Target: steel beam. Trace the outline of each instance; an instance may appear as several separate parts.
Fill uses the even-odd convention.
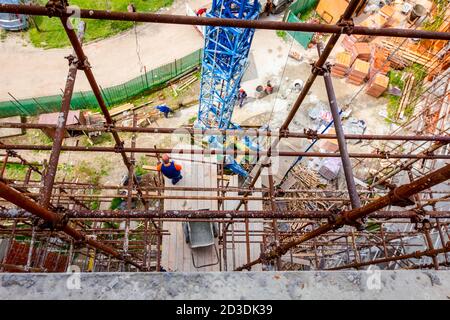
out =
[[[74,89],[75,81],[78,69],[78,59],[73,55],[68,57],[69,61],[69,70],[61,103],[61,108],[54,133],[51,155],[50,155],[48,167],[45,174],[43,182],[43,190],[42,197],[40,201],[41,205],[47,208],[49,206],[54,183],[56,176],[57,170],[61,149],[66,132],[66,127],[67,119],[70,109],[71,100]],[[81,44],[83,40],[85,29],[85,23],[81,21],[78,28],[78,40]],[[61,17],[61,21],[65,28],[73,28],[67,17]]]
[[[380,198],[360,208],[350,210],[334,216],[329,222],[300,237],[261,254],[259,258],[236,269],[238,271],[247,269],[253,265],[274,259],[283,255],[290,249],[304,242],[315,238],[330,231],[335,230],[345,225],[354,225],[357,219],[363,218],[372,213],[389,205],[404,205],[406,199],[419,192],[446,181],[450,178],[450,164],[408,184],[403,185],[395,188],[387,195]]]
[[[330,74],[330,65],[327,63],[324,69],[323,74],[324,81],[327,93],[334,126],[335,129],[344,172],[347,187],[353,210],[354,209],[361,207],[361,202],[357,191],[352,169],[352,165],[347,148],[347,145],[341,120],[341,117],[333,85]],[[321,56],[322,44],[320,41],[317,45],[319,56]]]
[[[268,218],[275,219],[328,219],[334,215],[328,211],[313,210],[291,211],[257,211],[251,210],[247,211],[229,210],[202,211],[190,210],[168,210],[164,211],[156,210],[123,210],[119,211],[109,210],[74,210],[70,209],[64,214],[71,219],[157,219],[186,218],[194,219],[211,218],[239,218],[262,219]],[[404,211],[376,211],[367,215],[368,218],[377,219],[414,219],[418,217],[417,211],[413,210],[406,210]],[[30,218],[33,216],[25,209],[6,209],[0,209],[0,219],[19,219]],[[450,211],[427,211],[426,214],[433,218],[439,218],[441,219],[450,218]]]
[[[67,125],[66,130],[75,130],[89,132],[127,132],[146,133],[169,134],[177,134],[182,135],[186,134],[201,135],[216,135],[237,136],[242,137],[246,136],[266,138],[279,136],[285,138],[325,139],[337,139],[337,134],[320,134],[289,131],[272,131],[256,129],[245,129],[241,130],[227,129],[215,129],[181,128],[149,127],[132,127],[116,126],[112,127],[99,125]],[[367,134],[344,134],[346,140],[371,140],[394,141],[398,140],[419,141],[433,141],[450,142],[450,135],[389,135]],[[23,123],[15,123],[1,122],[0,128],[46,129],[56,129],[57,125],[53,124]]]
[[[193,154],[216,155],[235,155],[272,156],[299,157],[297,156],[308,157],[341,157],[340,153],[305,152],[289,151],[256,151],[226,150],[205,149],[177,149],[176,154]],[[174,149],[166,148],[135,148],[127,147],[119,148],[115,147],[75,146],[61,146],[62,151],[98,152],[105,152],[118,153],[122,154],[128,152],[145,153],[149,153],[153,154],[158,153],[172,153]],[[418,159],[450,159],[450,155],[442,154],[437,154],[439,155],[422,153],[416,154],[405,154],[363,153],[349,153],[350,158],[365,158],[380,159],[393,158]],[[29,150],[50,151],[52,147],[47,145],[0,145],[0,150]]]
[[[2,181],[0,181],[0,196],[10,202],[20,207],[34,215],[52,224],[54,228],[59,229],[76,240],[84,243],[118,259],[130,264],[140,269],[142,269],[140,265],[126,257],[123,257],[121,253],[110,247],[87,236],[74,228],[59,215],[43,207],[20,193],[16,190],[10,187]]]
[[[347,10],[344,14],[345,19],[333,25],[310,23],[294,23],[279,21],[246,20],[187,16],[166,14],[121,12],[106,10],[80,9],[74,6],[70,6],[63,10],[51,10],[43,6],[25,5],[0,4],[0,12],[29,15],[38,16],[61,17],[65,16],[68,17],[72,15],[76,12],[78,17],[85,19],[90,19],[155,23],[189,25],[195,25],[260,29],[326,33],[339,34],[377,36],[409,38],[431,39],[442,40],[450,40],[450,34],[446,32],[393,28],[374,28],[355,26],[349,19],[354,11],[359,3],[359,1],[355,1],[350,3]]]

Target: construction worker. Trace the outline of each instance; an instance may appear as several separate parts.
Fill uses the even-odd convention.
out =
[[[240,88],[238,94],[239,107],[242,108],[245,98],[246,100],[247,95],[246,91],[242,88]]]
[[[272,10],[273,6],[272,0],[267,0],[267,1],[264,8],[264,12],[265,12],[267,16],[269,16]]]
[[[201,8],[197,10],[196,13],[197,16],[202,16],[205,12],[206,14],[207,9],[208,8]]]
[[[267,82],[266,86],[264,90],[267,95],[271,94],[273,91],[273,87],[270,81],[270,80],[268,81]]]
[[[163,105],[159,105],[154,108],[158,109],[158,110],[163,113],[165,118],[168,118],[169,113],[173,113],[173,110],[166,105],[164,103]]]
[[[169,155],[165,153],[162,157],[162,163],[157,164],[157,170],[161,172],[166,177],[172,180],[172,184],[174,185],[178,183],[182,178],[181,172],[182,166],[178,164],[177,164],[172,160],[171,162]]]
[[[131,13],[132,13],[136,12],[136,8],[134,4],[132,3],[130,3],[127,7],[127,11]]]

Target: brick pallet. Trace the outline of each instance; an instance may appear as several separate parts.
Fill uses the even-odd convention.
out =
[[[386,76],[382,74],[378,73],[373,77],[369,81],[366,89],[366,93],[374,97],[378,97],[380,96],[387,90],[389,82],[389,78]]]
[[[335,63],[331,69],[331,75],[335,77],[342,78],[346,76],[350,68],[351,64],[351,56],[349,53],[345,52],[341,52],[336,55]]]
[[[391,62],[388,59],[388,54],[382,48],[374,46],[372,50],[372,56],[370,61],[370,65],[369,78],[371,79],[378,73],[385,75],[389,72],[391,66]]]
[[[347,82],[348,82],[355,85],[360,85],[364,82],[366,77],[368,76],[370,65],[368,62],[358,59],[356,59],[352,66],[352,67],[349,74]]]
[[[369,62],[371,57],[371,48],[369,44],[364,42],[358,42],[354,44],[354,45],[351,52],[352,54],[352,59],[354,62],[357,58],[364,61]]]

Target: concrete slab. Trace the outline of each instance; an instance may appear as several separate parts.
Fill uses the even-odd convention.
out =
[[[0,274],[0,299],[50,299],[54,300],[69,299],[192,299],[262,299],[266,300],[281,299],[351,299],[355,300],[366,299],[450,299],[450,271],[431,271],[406,270],[402,271],[347,271],[325,272],[254,272],[168,273],[93,273],[73,274]]]

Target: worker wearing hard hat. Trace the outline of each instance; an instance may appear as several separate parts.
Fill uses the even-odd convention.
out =
[[[165,153],[162,157],[162,162],[157,165],[157,170],[161,172],[166,177],[172,180],[172,184],[174,185],[178,183],[182,178],[181,172],[182,166],[178,164],[177,164],[172,160],[171,162],[169,155]]]

